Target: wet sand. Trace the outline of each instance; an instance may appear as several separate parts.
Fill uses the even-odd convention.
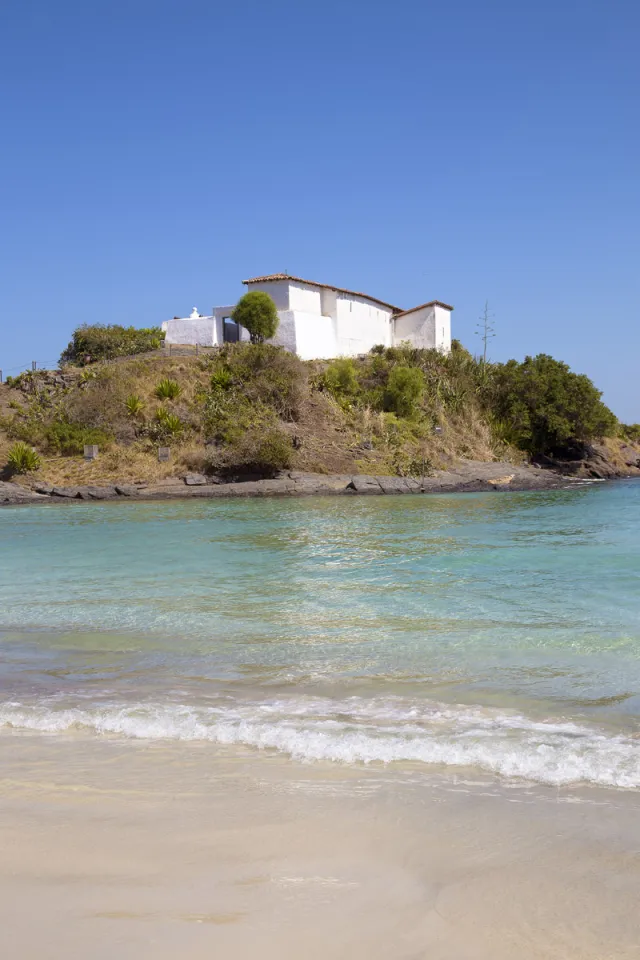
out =
[[[630,960],[640,955],[640,825],[638,794],[611,790],[508,787],[491,780],[470,782],[443,772],[296,763],[278,756],[201,744],[140,743],[75,734],[45,736],[6,731],[0,735],[0,915],[4,957],[45,960],[74,957],[98,960],[234,958],[348,958],[352,960],[526,960],[533,959]]]

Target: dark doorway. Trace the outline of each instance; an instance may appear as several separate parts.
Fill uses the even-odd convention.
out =
[[[240,328],[238,324],[233,321],[230,317],[225,317],[223,320],[223,341],[226,343],[234,343],[240,341]]]

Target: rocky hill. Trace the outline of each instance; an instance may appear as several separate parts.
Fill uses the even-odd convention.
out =
[[[16,479],[24,485],[59,486],[152,483],[192,473],[227,482],[274,477],[284,472],[424,478],[467,461],[522,463],[527,460],[576,476],[640,475],[640,447],[635,436],[619,425],[587,378],[577,378],[566,391],[563,378],[577,376],[548,357],[534,367],[481,364],[456,343],[450,357],[410,348],[376,349],[366,357],[309,363],[268,344],[234,344],[203,356],[168,356],[163,348],[137,356],[63,367],[61,371],[28,373],[0,387],[0,466],[4,466],[3,480]],[[8,463],[17,442],[37,451],[37,462],[22,473]],[[100,453],[95,461],[84,462],[84,445],[97,444]],[[170,460],[159,462],[159,447],[170,447]],[[584,395],[569,401],[579,387]],[[534,393],[528,396],[535,373]]]

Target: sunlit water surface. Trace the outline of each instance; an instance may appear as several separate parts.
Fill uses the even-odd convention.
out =
[[[631,481],[542,493],[360,498],[326,498],[69,505],[5,508],[0,511],[0,735],[28,729],[69,737],[80,729],[99,736],[210,741],[278,751],[298,760],[393,764],[426,770],[473,769],[507,778],[556,784],[587,782],[634,789],[640,784],[640,483]]]

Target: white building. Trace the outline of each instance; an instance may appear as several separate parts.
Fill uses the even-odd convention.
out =
[[[272,342],[298,354],[303,360],[322,359],[366,353],[375,345],[393,346],[406,341],[417,347],[434,348],[447,353],[451,350],[451,306],[436,300],[405,310],[364,294],[283,274],[275,274],[244,280],[249,289],[266,291],[275,302],[279,317],[279,328]],[[226,342],[249,339],[248,332],[231,321],[233,306],[214,308],[211,316],[200,316],[196,309],[189,318],[177,318],[163,323],[167,343],[213,346]]]

